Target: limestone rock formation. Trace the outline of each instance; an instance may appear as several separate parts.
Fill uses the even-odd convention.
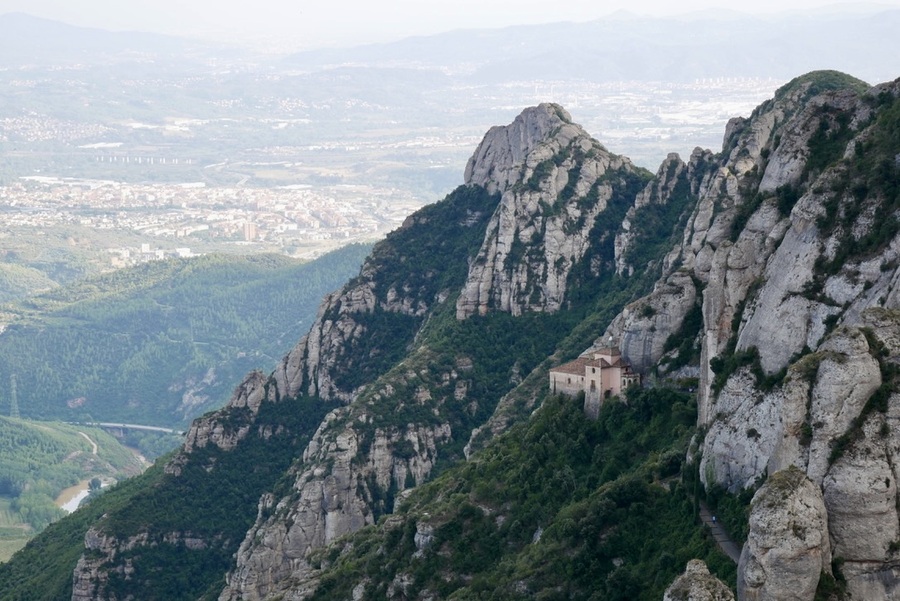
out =
[[[253,419],[265,397],[267,377],[257,370],[247,375],[242,383],[235,389],[230,400],[223,409],[194,420],[188,432],[181,450],[165,467],[166,472],[175,475],[179,475],[184,464],[193,451],[204,448],[208,445],[213,445],[223,450],[232,450],[250,431]],[[240,419],[235,420],[229,418],[232,414],[244,410],[249,414]]]
[[[756,378],[746,368],[729,378],[715,403],[717,413],[704,442],[701,474],[707,484],[718,483],[733,491],[748,487],[767,473],[795,465],[803,468],[814,482],[820,485],[829,465],[832,443],[847,432],[861,413],[868,398],[882,383],[877,361],[872,357],[866,338],[859,329],[841,328],[830,336],[815,354],[808,356],[789,372],[790,380],[768,392],[757,390]]]
[[[863,427],[860,440],[835,461],[824,480],[823,486],[834,556],[844,558],[841,570],[852,598],[877,601],[895,599],[900,595],[900,578],[896,576],[900,561],[896,542],[900,539],[900,516],[898,512],[897,478],[900,473],[894,454],[900,447],[900,434],[894,432],[891,426],[900,415],[900,399],[894,395],[887,415],[876,414],[869,417]]]
[[[891,416],[898,412],[894,364],[898,355],[900,236],[896,235],[896,196],[887,182],[896,176],[898,146],[883,136],[885,113],[900,97],[900,81],[865,90],[859,81],[834,85],[833,73],[804,76],[786,86],[748,118],[729,122],[721,156],[697,151],[686,164],[686,176],[698,201],[686,226],[682,243],[667,256],[662,276],[651,295],[629,304],[602,336],[620,339],[624,355],[641,368],[656,366],[664,373],[665,342],[680,326],[694,299],[702,301],[699,424],[705,428],[699,476],[708,485],[721,485],[735,493],[787,468],[799,469],[823,495],[835,554],[844,560],[842,574],[853,598],[892,599],[900,589],[898,529],[894,429]],[[872,149],[878,147],[886,180],[869,169]]]
[[[465,319],[472,315],[498,310],[518,315],[526,311],[556,312],[565,304],[569,273],[586,254],[593,241],[589,237],[598,215],[607,210],[611,202],[634,202],[619,197],[632,180],[642,181],[645,177],[627,159],[611,154],[581,128],[571,122],[567,113],[557,105],[544,104],[526,110],[509,126],[490,129],[466,169],[466,183],[480,185],[502,194],[499,206],[489,222],[480,251],[471,263],[465,284],[457,302],[457,319]]]
[[[611,337],[618,342],[622,354],[637,371],[644,372],[656,364],[664,355],[666,343],[672,335],[679,331],[687,314],[697,302],[702,290],[698,290],[694,280],[688,272],[679,270],[657,283],[652,294],[630,304],[612,322],[604,335],[593,346],[602,346],[605,340]]]
[[[116,548],[116,541],[111,537],[105,536],[92,527],[85,535],[85,549],[94,552],[90,558],[84,555],[80,556],[73,575],[73,586],[72,601],[92,601],[97,598],[98,592],[105,587],[109,579],[109,574],[105,569],[105,563]]]
[[[237,568],[228,575],[226,588],[220,597],[222,601],[244,599],[264,599],[283,593],[286,599],[302,598],[308,588],[314,586],[317,569],[309,562],[310,554],[342,536],[374,523],[376,513],[391,512],[393,507],[379,506],[375,497],[389,490],[401,491],[412,484],[424,482],[433,467],[439,445],[450,438],[450,429],[446,425],[431,427],[410,425],[406,430],[376,430],[372,440],[364,441],[353,425],[368,420],[364,413],[353,413],[350,408],[342,407],[329,414],[308,446],[296,470],[291,493],[281,499],[268,494],[261,499],[256,523],[248,533],[237,554]]]
[[[288,354],[275,369],[273,376],[278,393],[281,397],[291,397],[301,393],[329,400],[350,401],[353,391],[341,389],[334,381],[333,371],[339,360],[339,354],[350,342],[365,335],[365,326],[357,322],[356,315],[374,312],[376,305],[374,285],[370,280],[360,282],[326,297],[319,309],[316,319],[309,332]]]
[[[526,163],[534,150],[547,144],[549,139],[558,137],[562,146],[566,146],[574,139],[583,135],[581,128],[573,124],[569,113],[558,104],[545,103],[523,111],[510,125],[491,127],[468,162],[465,171],[465,183],[483,186],[491,192],[502,192],[526,180]],[[546,159],[552,154],[542,153]]]
[[[779,391],[767,394],[755,391],[755,381],[753,375],[745,368],[730,378],[719,395],[716,404],[717,414],[704,441],[700,470],[701,477],[707,485],[719,484],[734,492],[753,484],[766,473],[769,460],[777,443],[781,424]],[[755,394],[748,398],[750,391]]]
[[[749,536],[741,555],[738,570],[738,598],[744,601],[813,601],[821,573],[830,571],[831,554],[826,509],[820,490],[798,468],[790,468],[772,475],[767,482],[754,496],[751,507]]]
[[[374,522],[378,515],[392,511],[390,497],[428,478],[442,445],[451,440],[451,426],[440,419],[446,403],[467,407],[471,361],[458,356],[454,367],[434,378],[427,348],[367,387],[353,390],[338,386],[334,375],[349,346],[366,336],[364,315],[391,311],[419,319],[450,293],[427,298],[406,285],[394,285],[387,289],[378,273],[378,247],[353,284],[327,298],[309,335],[294,349],[276,370],[269,393],[274,399],[301,393],[348,403],[330,412],[292,472],[291,492],[262,498],[257,522],[247,535],[237,555],[237,566],[229,575],[221,600],[261,599],[280,594],[301,598],[318,573],[309,560],[312,554],[335,539]],[[564,305],[570,271],[598,241],[590,237],[596,218],[614,202],[623,215],[650,175],[604,149],[571,120],[559,106],[547,104],[524,111],[510,126],[490,130],[466,169],[466,184],[501,194],[499,205],[482,223],[487,227],[480,249],[470,264],[456,307],[457,319],[495,309],[518,315],[525,311],[557,311]],[[409,405],[419,406],[431,416],[425,422],[376,427],[385,418],[374,411],[396,412]],[[413,216],[403,228],[416,227],[419,217]],[[612,224],[607,242],[612,246],[616,225]],[[478,408],[469,404],[467,411],[474,413]],[[422,372],[411,367],[421,363]]]
[[[391,511],[399,494],[428,479],[445,445],[472,435],[451,429],[446,405],[475,416],[471,359],[462,356],[437,364],[422,346],[366,381],[347,377],[350,348],[365,346],[373,316],[408,319],[407,349],[435,310],[456,296],[455,315],[459,321],[492,311],[553,313],[566,307],[573,275],[633,274],[641,209],[667,206],[682,193],[696,199],[680,240],[659,265],[661,276],[650,295],[629,304],[600,337],[619,339],[623,354],[638,369],[650,369],[675,356],[671,341],[683,335],[700,344],[699,372],[700,477],[706,485],[721,485],[734,493],[768,479],[753,499],[749,539],[739,565],[739,599],[811,599],[822,572],[829,572],[832,553],[844,559],[842,574],[853,597],[884,601],[900,595],[900,505],[897,482],[900,477],[900,396],[894,391],[900,343],[900,238],[890,232],[898,211],[885,191],[870,192],[867,180],[836,158],[853,158],[872,144],[879,108],[900,98],[900,83],[887,84],[864,95],[847,88],[818,95],[815,76],[790,83],[748,118],[729,121],[722,154],[696,149],[687,162],[669,155],[655,178],[593,141],[559,106],[548,104],[524,111],[511,125],[489,131],[466,168],[466,186],[481,186],[499,195],[499,205],[446,226],[486,228],[470,240],[453,286],[431,287],[381,276],[377,255],[366,262],[359,277],[326,299],[309,334],[280,362],[271,377],[251,373],[223,411],[196,421],[181,452],[166,468],[174,476],[201,449],[233,450],[257,430],[253,421],[261,406],[304,394],[334,405],[280,486],[260,499],[256,521],[243,540],[221,600],[302,599],[316,586],[316,551]],[[75,575],[77,599],[97,598],[104,578],[104,560],[124,545],[153,541],[112,541],[98,529],[90,538]],[[665,598],[728,599],[698,564],[691,564]],[[501,403],[492,421],[465,425],[486,435],[505,429]],[[427,547],[430,527],[424,523],[414,536],[418,551]],[[400,599],[410,584],[400,575],[390,590]],[[896,176],[897,154],[879,167]],[[605,218],[615,223],[598,235],[597,221]],[[700,313],[702,324],[690,333],[684,328]],[[362,361],[378,357],[378,349],[364,348]],[[419,215],[403,225],[406,232],[418,225]],[[607,254],[591,253],[602,243]]]
[[[176,532],[169,532],[155,541],[146,532],[122,539],[106,534],[96,527],[91,527],[84,536],[85,553],[80,556],[73,572],[72,601],[97,601],[106,600],[115,601],[117,597],[114,591],[109,591],[110,576],[115,576],[126,580],[132,577],[135,572],[132,559],[127,557],[124,561],[118,561],[117,556],[141,547],[155,546],[160,542],[170,545],[182,546],[188,549],[205,549],[211,542],[188,533]]]
[[[720,580],[711,574],[706,564],[701,560],[690,560],[687,565],[684,573],[675,580],[666,591],[662,601],[734,601],[735,597],[731,590]]]

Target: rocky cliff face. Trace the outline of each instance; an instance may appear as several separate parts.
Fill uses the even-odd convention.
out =
[[[707,486],[721,485],[733,491],[752,486],[787,468],[800,472],[822,500],[823,539],[843,561],[842,575],[853,598],[890,599],[898,589],[896,545],[898,524],[893,451],[896,447],[890,416],[897,410],[895,366],[897,318],[898,238],[896,177],[900,174],[900,145],[895,134],[900,83],[886,84],[866,91],[849,79],[820,94],[829,74],[810,74],[787,85],[748,119],[730,122],[722,155],[695,153],[685,170],[699,198],[680,245],[668,256],[663,278],[650,296],[630,304],[605,333],[622,339],[623,352],[638,366],[656,366],[672,350],[665,343],[697,301],[702,302],[699,421],[705,428],[699,473]],[[821,568],[810,569],[804,592],[791,597],[788,574],[776,585],[762,576],[769,569],[755,559],[741,562],[742,599],[812,598]],[[777,529],[788,527],[760,517],[751,519],[750,557],[766,555]]]
[[[167,473],[177,476],[181,474],[182,468],[193,452],[211,445],[225,451],[231,451],[247,436],[251,429],[254,417],[258,414],[260,406],[267,394],[267,377],[260,372],[254,371],[247,375],[244,380],[235,390],[230,400],[222,410],[202,417],[195,420],[188,431],[182,450],[164,467]],[[233,414],[243,414],[241,419],[229,419]]]
[[[614,239],[622,219],[651,176],[594,142],[558,105],[543,105],[525,111],[511,126],[491,129],[466,169],[466,184],[443,201],[420,210],[374,249],[357,278],[325,299],[309,332],[269,375],[250,373],[226,407],[194,422],[182,450],[165,467],[163,489],[182,486],[191,477],[215,478],[222,470],[239,469],[242,457],[273,439],[303,440],[303,415],[294,415],[296,432],[277,424],[277,415],[299,405],[331,410],[294,461],[286,480],[260,497],[256,519],[237,550],[237,564],[229,574],[221,599],[300,598],[315,582],[318,570],[308,559],[314,551],[392,511],[404,491],[427,480],[448,446],[455,459],[474,428],[482,424],[501,395],[523,379],[521,362],[509,348],[498,349],[509,365],[501,367],[496,353],[488,358],[499,376],[479,368],[459,343],[437,350],[428,346],[430,324],[498,310],[500,314],[553,313],[562,309],[571,286],[602,271],[614,272]],[[90,545],[74,573],[79,592],[106,599],[108,578],[137,582],[123,550],[136,557],[160,541],[157,527],[138,532],[129,524],[113,537],[101,521],[96,532],[107,542],[108,552],[100,553]],[[228,550],[234,541],[213,526],[204,539],[205,549]],[[474,345],[473,352],[485,354],[471,328],[443,324]],[[512,336],[537,346],[546,345],[547,335]],[[569,277],[577,265],[579,277]]]
[[[248,533],[237,554],[237,567],[228,577],[227,586],[219,599],[265,599],[280,593],[286,599],[302,599],[314,587],[318,570],[309,561],[310,554],[343,536],[373,523],[379,514],[392,511],[392,503],[382,498],[389,491],[394,494],[424,481],[432,470],[439,446],[450,439],[450,429],[446,424],[430,427],[409,425],[406,429],[377,429],[368,441],[352,425],[359,420],[364,421],[372,417],[343,407],[331,413],[325,420],[294,471],[294,483],[289,494],[280,498],[268,493],[261,500],[257,522]]]
[[[700,474],[704,483],[736,491],[770,479],[754,500],[750,538],[741,563],[741,599],[777,599],[797,577],[805,599],[834,554],[844,560],[842,572],[853,598],[888,599],[897,596],[900,530],[896,456],[900,449],[900,396],[895,392],[900,348],[898,203],[900,83],[865,91],[846,77],[816,74],[793,81],[750,116],[728,122],[722,154],[697,149],[686,162],[672,154],[654,177],[605,150],[554,104],[528,109],[509,126],[490,130],[466,168],[466,187],[415,215],[374,250],[358,277],[326,299],[310,332],[269,375],[250,374],[225,410],[196,421],[181,452],[166,469],[176,479],[197,462],[217,470],[207,453],[231,453],[275,435],[278,426],[258,421],[266,410],[295,398],[327,402],[328,415],[296,454],[287,476],[261,496],[255,521],[244,536],[220,599],[302,599],[315,588],[319,574],[315,551],[391,512],[406,490],[423,482],[486,421],[498,398],[485,399],[483,375],[465,347],[466,324],[486,325],[490,316],[552,316],[566,309],[578,282],[614,272],[626,278],[649,264],[662,274],[651,294],[628,305],[602,335],[620,340],[623,353],[637,368],[699,375]],[[114,550],[132,542],[113,542],[101,562],[92,546],[74,575],[78,593],[95,599],[109,574],[125,574],[129,565],[113,561]],[[650,237],[655,218],[679,240],[663,254],[646,250],[669,240],[669,231]],[[492,390],[496,398],[523,380],[519,364],[508,365],[508,381]],[[673,593],[690,595],[702,572],[696,565]],[[434,330],[452,332],[451,342],[428,338]],[[91,540],[107,540],[99,529]],[[417,545],[429,535],[418,531]]]
[[[803,499],[811,486],[817,492],[818,564],[807,575],[813,589],[833,547],[845,560],[849,590],[889,598],[895,584],[885,576],[893,564],[897,497],[887,412],[871,411],[871,398],[886,385],[885,351],[897,326],[893,313],[899,240],[880,240],[876,254],[846,250],[873,233],[879,215],[892,220],[891,199],[876,191],[855,210],[863,188],[839,185],[853,168],[846,165],[878,125],[875,95],[886,106],[899,94],[891,85],[863,95],[847,81],[823,95],[813,94],[819,81],[813,76],[793,82],[747,118],[728,123],[723,154],[696,150],[686,163],[670,155],[652,180],[593,141],[558,107],[549,104],[526,111],[510,127],[491,129],[466,169],[467,183],[501,194],[477,253],[470,262],[456,305],[457,320],[500,310],[517,316],[529,312],[557,312],[565,306],[572,267],[586,260],[597,220],[605,213],[620,220],[606,258],[618,274],[631,274],[641,242],[640,217],[664,210],[676,199],[695,201],[680,242],[661,262],[662,277],[650,295],[629,305],[603,335],[620,339],[623,352],[639,369],[678,360],[695,347],[671,344],[680,337],[696,339],[700,356],[700,421],[708,430],[702,444],[701,477],[735,491],[792,465],[804,473]],[[309,551],[374,520],[374,502],[387,481],[398,493],[414,466],[389,450],[406,439],[423,468],[414,480],[426,477],[442,442],[451,438],[447,422],[423,430],[415,424],[363,439],[359,425],[373,418],[361,413],[351,420],[339,411],[306,452],[290,495],[262,500],[258,522],[245,541],[223,599],[261,599],[278,592],[301,598],[316,576],[308,561]],[[752,551],[742,566],[745,598],[778,598],[779,576],[769,573],[765,559],[780,556],[766,541],[773,517],[759,518],[751,536]],[[373,293],[357,289],[353,306],[364,312],[375,306]],[[863,491],[857,474],[862,465],[866,480],[883,482],[883,490]],[[428,311],[428,303],[400,302],[407,312]],[[426,386],[415,393],[419,399],[434,394]],[[801,565],[812,551],[796,554]]]
[[[400,228],[375,247],[361,269],[360,275],[338,291],[326,296],[309,332],[281,362],[272,374],[274,398],[289,398],[301,395],[342,403],[352,402],[366,384],[384,373],[402,354],[387,355],[377,345],[394,347],[402,350],[413,341],[419,328],[431,314],[459,289],[471,250],[497,205],[497,197],[478,186],[457,189],[446,201],[427,207],[408,218]],[[390,339],[385,341],[385,330],[389,331]]]
[[[750,601],[769,601],[813,599],[822,573],[830,570],[831,556],[826,512],[820,489],[796,467],[774,474],[753,498],[750,517],[750,533],[739,562],[738,599]]]
[[[205,549],[211,544],[218,543],[183,532],[172,532],[157,538],[146,533],[121,539],[108,535],[97,529],[91,527],[85,535],[84,544],[86,552],[79,559],[73,575],[72,601],[96,601],[100,599],[117,599],[116,594],[109,590],[111,577],[120,580],[127,580],[133,578],[135,574],[133,558],[129,557],[123,560],[117,560],[118,555],[126,554],[140,548],[157,546],[161,544],[184,547],[193,550]]]
[[[510,126],[490,129],[466,169],[467,182],[501,193],[500,205],[488,224],[481,248],[470,266],[467,279],[457,302],[457,318],[462,319],[494,309],[518,315],[528,311],[557,312],[564,306],[571,269],[583,259],[594,241],[589,238],[599,215],[609,210],[612,203],[624,204],[625,211],[633,204],[636,190],[629,189],[649,179],[626,159],[609,153],[579,126],[572,123],[569,115],[558,105],[544,104],[523,112]],[[620,216],[613,225],[614,230],[622,220]]]

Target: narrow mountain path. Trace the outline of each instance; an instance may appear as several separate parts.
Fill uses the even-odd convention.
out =
[[[736,563],[738,563],[742,548],[731,539],[720,523],[713,521],[713,515],[704,503],[700,503],[700,517],[704,524],[709,527],[715,541],[723,552]]]
[[[92,454],[97,456],[98,452],[98,447],[97,443],[90,438],[86,433],[79,431],[78,432],[81,436],[87,440],[92,447]]]

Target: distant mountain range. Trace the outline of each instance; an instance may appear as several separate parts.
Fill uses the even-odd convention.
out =
[[[339,65],[438,68],[458,78],[480,83],[526,79],[610,81],[689,81],[699,78],[738,77],[768,77],[788,79],[799,72],[828,68],[853,73],[870,82],[892,80],[900,70],[900,10],[877,4],[840,4],[826,10],[760,16],[731,11],[706,11],[671,17],[644,17],[622,12],[584,23],[563,22],[492,29],[459,30],[435,35],[407,38],[396,42],[300,52],[277,60],[273,67],[280,69],[314,71]],[[187,57],[215,56],[259,61],[247,51],[196,40],[143,32],[114,32],[73,26],[20,13],[0,14],[0,65],[27,62],[62,62],[146,58],[183,60]]]
[[[711,77],[763,76],[788,79],[796,73],[824,67],[846,70],[874,82],[894,78],[900,70],[900,39],[896,34],[900,25],[900,10],[858,13],[849,9],[826,13],[753,16],[730,11],[697,13],[679,17],[640,17],[623,13],[584,23],[558,23],[487,30],[467,30],[352,48],[298,53],[286,59],[287,64],[312,70],[322,65],[347,63],[380,65],[414,60],[422,65],[463,67],[470,78],[480,81],[527,79],[647,80],[680,81]]]
[[[75,26],[22,13],[8,13],[0,15],[0,65],[39,64],[66,64],[89,63],[166,57],[183,60],[187,58],[214,51],[219,54],[226,54],[229,49],[206,42],[152,33],[132,31],[118,32]]]

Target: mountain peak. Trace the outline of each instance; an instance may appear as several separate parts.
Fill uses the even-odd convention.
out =
[[[861,94],[870,88],[869,84],[859,79],[839,71],[831,70],[818,70],[796,77],[778,89],[775,93],[775,101],[780,100],[791,94],[798,92],[802,92],[801,101],[813,96],[830,91],[851,90]]]
[[[558,139],[560,147],[565,147],[577,136],[589,136],[581,127],[573,123],[570,114],[557,103],[543,103],[537,106],[525,108],[510,125],[492,127],[487,133],[473,155],[469,160],[465,172],[465,184],[483,186],[491,192],[502,192],[521,180],[526,157],[538,146]]]
[[[524,110],[510,125],[490,129],[466,167],[466,183],[501,195],[500,203],[488,226],[481,249],[471,262],[466,283],[457,301],[457,319],[498,310],[517,315],[532,311],[554,313],[564,307],[572,269],[583,262],[591,251],[599,254],[587,263],[594,278],[598,276],[603,256],[614,256],[613,239],[616,234],[591,236],[597,216],[613,205],[622,213],[609,221],[618,225],[636,194],[650,178],[650,174],[637,169],[627,159],[611,154],[579,125],[572,123],[569,114],[559,105],[548,103]],[[601,238],[609,243],[608,252],[600,251]]]

